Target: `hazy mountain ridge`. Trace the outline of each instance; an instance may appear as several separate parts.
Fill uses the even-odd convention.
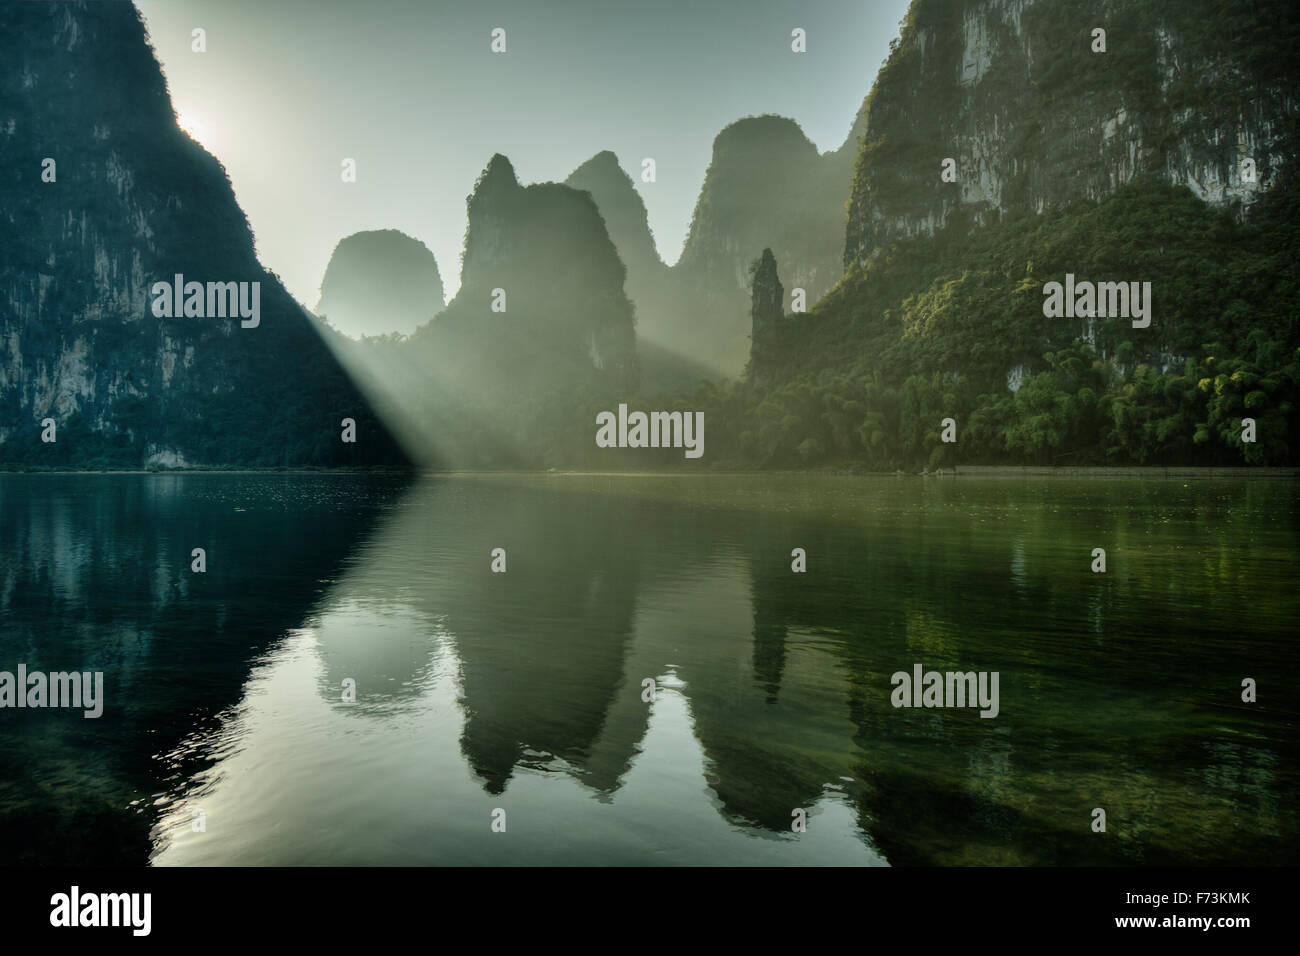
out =
[[[807,288],[810,303],[836,283],[842,270],[832,250],[840,244],[845,213],[852,142],[832,153],[820,154],[795,121],[772,115],[744,118],[723,129],[714,140],[713,156],[703,184],[676,273],[701,281],[712,290],[742,293],[748,290],[748,266],[768,246],[785,266],[788,285]]]
[[[590,193],[605,222],[609,234],[627,270],[627,292],[634,302],[639,302],[638,292],[644,287],[650,289],[667,278],[667,267],[658,253],[645,206],[631,178],[622,168],[616,155],[606,149],[581,165],[565,180],[565,185]]]
[[[347,344],[341,354],[363,386],[425,460],[460,467],[539,467],[581,460],[592,453],[596,411],[634,392],[640,379],[633,306],[624,292],[626,271],[590,194],[557,183],[521,185],[508,159],[498,154],[491,159],[467,200],[468,217],[460,288],[446,309],[406,339]]]
[[[862,116],[841,148],[822,155],[793,120],[771,114],[740,119],[724,128],[715,138],[711,162],[701,186],[682,254],[672,267],[665,265],[656,250],[641,197],[614,154],[606,150],[580,166],[565,182],[592,193],[628,270],[627,291],[638,311],[638,341],[657,345],[701,365],[710,378],[737,377],[743,369],[749,351],[748,269],[764,248],[771,247],[789,279],[789,289],[803,288],[809,307],[840,279],[846,205]]]
[[[681,257],[672,269],[676,333],[691,338],[700,357],[734,377],[742,371],[749,351],[749,267],[765,248],[772,248],[789,292],[803,288],[808,308],[840,279],[846,210],[856,139],[854,132],[840,149],[821,155],[793,120],[767,115],[739,120],[718,133]]]

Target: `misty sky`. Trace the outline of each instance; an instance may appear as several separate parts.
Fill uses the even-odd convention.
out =
[[[907,0],[644,0],[521,0],[449,3],[438,0],[138,0],[182,120],[224,164],[256,235],[259,256],[306,306],[315,306],[328,257],[339,239],[359,230],[397,228],[423,241],[436,255],[449,298],[458,286],[467,195],[493,152],[508,155],[522,182],[560,181],[603,148],[613,150],[643,196],[661,256],[670,264],[678,258],[717,132],[742,116],[774,112],[795,119],[822,152],[841,145],[906,12]],[[357,159],[358,182],[343,184],[339,164],[345,156]],[[641,158],[657,160],[657,183],[640,183]],[[791,53],[791,29],[807,30],[808,53]],[[507,53],[490,52],[491,30],[506,29]],[[191,52],[191,30],[206,29],[207,53]]]

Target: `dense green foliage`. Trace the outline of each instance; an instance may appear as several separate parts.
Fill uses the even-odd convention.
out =
[[[1280,186],[1254,209],[1250,226],[1210,209],[1184,189],[1142,179],[1099,203],[1078,202],[1045,216],[1022,215],[971,233],[955,223],[932,238],[897,242],[863,267],[855,267],[811,313],[781,322],[757,351],[748,380],[728,387],[704,386],[693,399],[709,420],[713,461],[744,467],[857,467],[884,470],[966,464],[1295,464],[1300,458],[1296,413],[1300,374],[1300,318],[1297,314],[1300,192],[1292,185]],[[1082,279],[1152,281],[1153,317],[1150,329],[1135,329],[1127,319],[1055,319],[1042,316],[1043,283],[1062,280],[1068,271]],[[950,417],[957,422],[957,442],[940,441],[941,420]],[[1257,442],[1242,443],[1242,418],[1256,420]]]

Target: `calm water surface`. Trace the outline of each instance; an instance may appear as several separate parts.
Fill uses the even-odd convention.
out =
[[[358,475],[0,475],[0,670],[103,670],[107,701],[99,721],[73,711],[0,709],[0,849],[4,862],[206,864],[1289,864],[1297,852],[1298,486],[1288,481],[538,476],[382,478]],[[890,675],[918,663],[927,669],[1000,672],[1000,711],[892,708]],[[1258,703],[1240,701],[1243,677],[1259,681]],[[207,573],[190,572],[192,548],[207,549]],[[1107,549],[1107,573],[1090,573],[1094,547]],[[1107,810],[1107,833],[1091,833],[1092,808]],[[791,573],[791,549],[806,549],[807,573]],[[491,573],[492,549],[506,549],[507,573]],[[791,833],[792,811],[807,811],[807,832]],[[506,833],[491,831],[495,810],[505,811]],[[357,701],[342,700],[344,680],[356,681]],[[644,679],[656,681],[655,701],[642,700]]]

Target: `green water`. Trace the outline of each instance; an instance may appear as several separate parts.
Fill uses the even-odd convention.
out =
[[[384,479],[361,475],[0,476],[0,670],[103,670],[106,706],[98,721],[69,710],[0,709],[0,852],[5,862],[205,864],[1237,864],[1293,862],[1297,840],[1297,542],[1300,487],[1289,481],[527,476]],[[987,720],[975,708],[893,708],[891,674],[927,669],[998,672],[999,715]],[[192,548],[206,548],[207,572],[190,571]],[[1245,677],[1258,681],[1258,702],[1240,700]],[[1106,549],[1107,572],[1092,573],[1093,548]],[[807,572],[791,571],[793,548],[806,550]],[[505,549],[506,573],[491,572],[494,548]],[[1092,832],[1096,807],[1106,810],[1106,833]],[[342,700],[345,680],[356,681],[356,701]]]

